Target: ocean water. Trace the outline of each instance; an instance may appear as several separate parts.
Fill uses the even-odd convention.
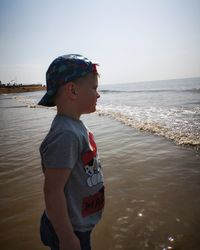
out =
[[[178,250],[198,250],[200,246],[200,165],[199,142],[199,130],[200,118],[199,107],[200,97],[199,93],[200,85],[200,78],[116,85],[100,85],[100,97],[96,113],[83,116],[83,120],[94,133],[101,158],[104,173],[106,189],[106,204],[102,220],[93,232],[92,240],[93,250],[165,250],[169,249]],[[0,249],[5,250],[36,250],[46,249],[41,243],[39,237],[39,219],[44,208],[43,193],[43,176],[40,164],[39,147],[49,128],[56,111],[54,108],[46,108],[37,106],[38,101],[45,92],[36,92],[0,95]]]
[[[140,130],[144,130],[171,139],[176,143],[182,145],[188,145],[199,149],[200,145],[200,78],[193,78],[191,79],[182,79],[161,81],[123,84],[106,86],[101,86],[102,97],[98,110],[99,114],[110,116],[117,120],[118,120],[129,126],[131,126]]]

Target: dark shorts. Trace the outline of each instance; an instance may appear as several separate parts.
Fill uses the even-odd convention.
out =
[[[41,240],[45,246],[49,246],[52,250],[59,250],[59,241],[57,236],[51,223],[46,215],[46,213],[44,212],[41,218],[40,225],[40,234]],[[82,250],[91,250],[90,237],[91,231],[83,232],[78,232],[76,231],[74,232],[80,241],[81,249]]]

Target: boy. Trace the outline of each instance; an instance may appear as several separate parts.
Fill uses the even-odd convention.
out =
[[[93,228],[101,218],[102,210],[104,206],[104,191],[102,170],[93,134],[88,130],[80,119],[81,114],[91,113],[96,110],[96,104],[97,100],[100,96],[97,91],[98,83],[98,73],[96,68],[97,64],[93,63],[83,56],[74,54],[59,57],[52,62],[48,69],[46,74],[47,86],[47,92],[39,103],[39,105],[48,106],[57,106],[57,114],[52,123],[50,130],[41,145],[40,150],[43,171],[45,176],[44,185],[44,194],[46,209],[41,219],[40,232],[43,243],[51,248],[51,250],[90,250],[90,234]]]

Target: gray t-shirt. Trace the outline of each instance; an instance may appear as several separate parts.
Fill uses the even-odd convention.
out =
[[[104,193],[103,176],[100,162],[96,146],[93,135],[86,127],[81,120],[76,120],[66,116],[56,115],[52,123],[50,130],[42,143],[40,147],[40,151],[43,169],[48,168],[68,168],[72,170],[69,178],[65,186],[65,195],[67,202],[70,219],[73,227],[75,231],[87,231],[92,229],[97,223],[100,220],[104,203]]]

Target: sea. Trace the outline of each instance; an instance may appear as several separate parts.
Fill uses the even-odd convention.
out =
[[[200,129],[199,125],[200,119],[200,79],[183,79],[149,82],[142,82],[131,84],[122,84],[111,86],[113,85],[102,87],[103,97],[100,101],[99,110],[98,110],[100,114],[110,116],[117,120],[118,120],[127,125],[140,130],[144,130],[154,134],[163,136],[172,140],[177,144],[195,147],[199,150],[200,142]]]
[[[94,133],[101,158],[106,190],[106,202],[102,219],[92,233],[92,242],[93,250],[112,250],[116,249],[133,250],[165,250],[169,249],[184,250],[200,250],[200,78],[179,79],[116,84],[99,86],[100,97],[98,101],[97,110],[94,114],[82,115],[82,120]],[[43,175],[40,164],[39,147],[48,130],[56,112],[56,108],[47,108],[36,105],[45,92],[39,91],[35,92],[4,94],[0,95],[0,250],[47,249],[40,243],[39,228],[40,216],[44,208],[43,193]]]

